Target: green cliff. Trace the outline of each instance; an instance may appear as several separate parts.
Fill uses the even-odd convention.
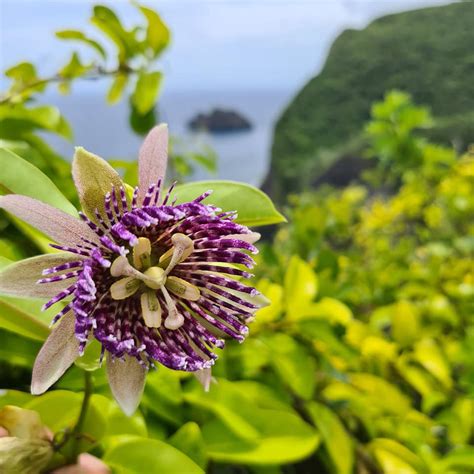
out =
[[[271,172],[264,187],[277,199],[282,200],[286,194],[309,186],[328,165],[336,154],[329,150],[340,149],[343,154],[349,145],[360,143],[360,133],[369,116],[371,103],[380,99],[388,89],[399,89],[410,93],[416,103],[430,106],[439,126],[430,132],[430,138],[441,141],[474,138],[474,3],[470,1],[391,15],[378,19],[362,30],[346,30],[334,42],[322,71],[301,90],[277,122],[272,150]]]

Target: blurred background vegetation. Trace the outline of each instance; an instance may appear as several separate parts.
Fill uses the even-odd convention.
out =
[[[288,217],[288,224],[266,233],[258,259],[256,283],[273,303],[258,313],[247,341],[241,345],[230,342],[214,368],[216,382],[206,394],[194,379],[161,367],[149,377],[140,412],[127,420],[111,400],[102,370],[94,372],[96,391],[85,429],[91,438],[85,448],[110,464],[116,472],[153,472],[194,472],[197,466],[210,473],[326,473],[330,474],[403,473],[471,473],[474,469],[474,95],[473,83],[474,3],[459,3],[397,14],[377,20],[361,31],[345,30],[332,45],[324,67],[290,102],[276,123],[269,172],[263,185]],[[76,84],[102,79],[108,84],[104,96],[109,104],[124,101],[131,131],[144,135],[160,118],[160,95],[163,76],[161,59],[169,45],[174,24],[167,25],[153,8],[135,5],[141,17],[136,25],[126,26],[110,7],[95,5],[89,22],[95,33],[76,28],[56,32],[57,40],[71,44],[71,54],[59,69],[43,76],[38,65],[24,61],[5,70],[8,86],[0,99],[0,143],[44,172],[72,202],[76,203],[67,158],[58,152],[48,137],[54,135],[72,140],[72,129],[61,108],[47,102],[51,88],[73,96]],[[34,398],[27,393],[33,361],[46,334],[20,325],[25,313],[48,323],[52,313],[40,313],[41,302],[1,297],[0,302],[0,406],[12,404],[36,410],[52,431],[60,431],[73,423],[80,407],[81,371],[74,366],[50,393]],[[44,237],[2,212],[0,216],[0,265],[50,250]],[[215,173],[220,156],[200,142],[199,146],[185,134],[172,140],[171,173],[179,180],[189,179],[197,169]],[[136,183],[136,163],[109,155],[131,185]],[[12,156],[3,151],[0,155],[0,193],[9,193],[4,165]],[[75,43],[91,51],[85,56]]]

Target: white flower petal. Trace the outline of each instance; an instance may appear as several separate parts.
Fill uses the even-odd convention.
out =
[[[31,393],[35,395],[42,394],[57,381],[72,364],[79,355],[79,343],[75,335],[75,317],[72,311],[68,311],[61,319],[55,327],[43,345],[35,361],[32,378]]]
[[[74,278],[49,283],[37,284],[38,280],[42,278],[42,270],[50,268],[74,261],[80,260],[84,258],[77,255],[63,253],[36,256],[12,264],[3,269],[0,273],[0,294],[15,296],[38,298],[51,298],[68,287],[74,282]]]
[[[197,380],[201,383],[203,387],[205,392],[208,392],[210,388],[211,382],[215,382],[216,381],[212,376],[212,369],[210,368],[207,368],[200,370],[193,372],[193,373]]]
[[[0,196],[0,208],[2,208],[28,223],[48,236],[53,240],[61,244],[68,246],[76,246],[84,243],[84,238],[98,244],[100,243],[97,235],[84,222],[77,219],[68,214],[40,201],[26,196],[10,194],[4,196]]]
[[[109,384],[113,395],[118,404],[126,415],[130,416],[134,413],[138,406],[144,389],[146,374],[146,369],[139,363],[135,357],[124,356],[124,361],[118,359],[114,359],[107,352],[107,372]]]
[[[168,128],[166,124],[160,124],[152,129],[146,137],[139,151],[139,186],[138,203],[142,202],[150,185],[156,184],[160,178],[163,184],[166,171],[168,156]]]
[[[221,237],[224,239],[234,239],[243,241],[252,244],[256,243],[261,237],[261,234],[257,232],[251,232],[247,234],[231,234]]]

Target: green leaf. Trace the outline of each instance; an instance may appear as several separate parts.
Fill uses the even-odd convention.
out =
[[[283,309],[283,287],[266,279],[261,279],[257,285],[257,289],[269,299],[270,303],[269,305],[258,310],[256,314],[256,318],[252,325],[252,330],[276,320],[281,316]]]
[[[128,75],[122,73],[118,73],[114,79],[108,92],[107,97],[107,102],[110,104],[114,104],[120,100],[122,96],[124,90],[128,82]]]
[[[77,217],[77,212],[73,205],[69,202],[48,177],[28,162],[12,152],[6,149],[0,148],[0,194],[15,193],[33,197],[45,203],[55,207]]]
[[[161,441],[138,437],[126,439],[124,442],[119,442],[105,452],[103,459],[117,474],[145,473],[150,474],[202,474],[205,472],[187,456],[172,446]]]
[[[183,399],[182,389],[180,383],[179,373],[160,365],[159,369],[148,374],[147,381],[142,401],[142,406],[158,417],[174,426],[178,427],[183,424],[183,415],[181,406]]]
[[[26,338],[1,328],[0,329],[0,360],[6,361],[11,364],[25,367],[31,369],[35,360],[36,356],[40,349],[42,344],[38,341],[28,338]]]
[[[220,208],[224,211],[237,211],[238,215],[237,222],[243,225],[250,226],[261,226],[286,222],[286,220],[275,208],[269,197],[264,193],[258,189],[248,184],[231,181],[216,180],[200,181],[177,186],[174,193],[178,203],[182,203],[192,201],[205,192],[211,190],[214,192],[205,201]]]
[[[66,40],[75,40],[81,42],[90,46],[96,50],[102,57],[104,59],[106,59],[106,53],[104,47],[96,41],[89,38],[82,32],[78,30],[62,30],[57,32],[56,33],[56,37]]]
[[[381,378],[371,374],[365,373],[355,373],[350,375],[349,379],[352,385],[365,394],[370,397],[370,401],[371,405],[380,407],[380,409],[403,416],[410,410],[410,399],[393,384]],[[389,404],[386,403],[387,400],[391,400]]]
[[[0,270],[1,270],[11,264],[15,262],[14,261],[7,258],[2,255],[0,255]]]
[[[340,324],[346,326],[353,318],[351,310],[343,303],[336,299],[328,297],[325,297],[316,303],[310,305],[307,311],[303,311],[301,315],[303,319],[323,319],[328,321],[332,324]]]
[[[205,450],[205,446],[199,426],[193,422],[189,422],[185,424],[176,432],[170,437],[168,441],[170,444],[184,453],[198,465],[202,468],[205,469],[207,461]]]
[[[423,339],[416,344],[414,354],[415,359],[429,372],[437,379],[448,389],[452,387],[452,381],[450,368],[440,347],[433,339]]]
[[[19,83],[23,86],[28,84],[38,79],[36,70],[35,66],[31,63],[27,62],[22,62],[10,68],[5,71],[5,76],[10,78]]]
[[[82,394],[63,390],[55,390],[36,397],[24,405],[23,407],[39,413],[43,422],[51,431],[56,432],[72,427],[77,421],[79,414],[83,396]],[[85,436],[81,443],[82,447],[81,451],[85,451],[102,438],[106,432],[107,424],[107,414],[109,407],[114,403],[100,395],[93,395],[82,428],[82,432]]]
[[[7,405],[12,405],[22,407],[34,397],[29,393],[16,390],[6,390],[1,392],[0,393],[0,409]]]
[[[137,51],[138,45],[132,32],[126,31],[115,13],[108,7],[101,5],[95,5],[93,11],[93,15],[90,20],[92,24],[98,28],[114,42],[118,49],[119,55],[119,62],[122,63],[127,59],[133,57]]]
[[[157,121],[156,116],[155,108],[151,108],[147,113],[143,115],[139,113],[136,107],[133,103],[132,97],[129,98],[130,108],[130,112],[129,121],[130,125],[134,132],[140,135],[146,135],[155,125]]]
[[[244,394],[239,391],[237,387],[230,382],[219,379],[219,385],[214,387],[208,392],[203,392],[201,387],[196,384],[194,385],[195,389],[185,394],[185,400],[191,404],[209,410],[216,416],[222,420],[230,431],[236,434],[239,438],[247,440],[254,440],[258,438],[259,434],[257,430],[252,426],[252,421],[249,417],[245,416],[245,411],[249,409],[253,412],[248,405],[244,411],[238,411],[237,408],[243,404],[247,403]]]
[[[318,279],[316,274],[313,270],[310,265],[295,255],[291,257],[285,274],[284,285],[285,294],[287,299],[287,315],[288,319],[299,319],[303,317],[308,310],[309,304],[313,301],[317,294],[318,288]]]
[[[71,131],[64,118],[57,107],[51,106],[40,106],[28,108],[21,104],[13,105],[0,105],[0,128],[2,136],[11,138],[20,135],[24,136],[26,132],[33,131],[38,129],[53,132],[69,140],[72,138]]]
[[[1,298],[0,301],[0,328],[3,328],[20,335],[40,341],[44,341],[48,336],[50,332],[47,325],[43,323],[38,319],[10,303]]]
[[[28,62],[22,62],[5,71],[5,76],[10,78],[13,82],[8,94],[12,96],[12,102],[18,103],[26,100],[36,92],[41,92],[45,90],[47,83],[43,81],[37,76],[37,72],[35,66]]]
[[[163,76],[161,72],[151,72],[141,71],[138,77],[136,84],[135,89],[131,98],[133,104],[140,115],[145,115],[152,109],[153,109],[157,100]]]
[[[412,344],[419,338],[420,334],[419,315],[416,306],[412,303],[408,301],[399,301],[397,304],[393,305],[393,312],[391,321],[392,323],[392,335],[395,341],[402,345],[404,347]]]
[[[429,470],[423,460],[404,446],[391,439],[383,438],[379,438],[374,440],[369,444],[369,448],[378,462],[384,472],[390,473],[411,474],[428,474]]]
[[[43,395],[34,398],[31,402],[28,403],[23,407],[28,409],[33,410],[39,413],[44,424],[51,430],[55,432],[73,425],[79,414],[82,397],[80,393],[76,393],[63,390],[57,390],[48,392]]]
[[[340,474],[350,474],[353,472],[354,460],[354,445],[344,426],[334,412],[324,405],[314,402],[310,402],[305,406],[313,422],[318,429],[321,435],[325,446],[329,454],[331,461],[335,468],[334,471]]]
[[[283,333],[279,333],[262,339],[269,347],[270,358],[273,367],[282,380],[283,384],[288,385],[295,394],[304,399],[308,400],[312,398],[315,386],[315,380],[316,366],[315,361],[308,352],[304,346],[298,343],[290,336]]]
[[[440,460],[434,463],[433,470],[436,474],[457,473],[464,473],[466,474],[474,472],[474,446],[459,446],[452,450]]]
[[[140,10],[145,16],[148,22],[147,34],[146,39],[146,44],[154,51],[154,58],[165,49],[170,40],[170,31],[159,15],[153,10],[143,6],[139,6]]]
[[[101,367],[101,357],[102,345],[96,339],[92,339],[87,345],[83,355],[75,360],[75,365],[86,371],[90,371],[91,372],[97,370]]]
[[[320,438],[309,425],[304,422],[296,415],[291,413],[267,409],[254,412],[250,421],[256,428],[259,434],[258,438],[251,440],[247,440],[240,438],[231,431],[220,421],[213,421],[203,425],[203,434],[206,444],[209,457],[218,462],[258,465],[271,465],[297,462],[311,455],[317,448]]]
[[[87,66],[82,64],[79,57],[78,53],[73,52],[72,56],[67,64],[59,70],[59,74],[62,78],[67,79],[73,79],[81,76],[91,68],[91,66]]]
[[[126,416],[120,408],[114,403],[107,413],[106,420],[107,418],[107,429],[105,435],[109,436],[113,436],[125,434],[137,435],[147,437],[147,426],[142,414],[138,411],[130,417]]]
[[[268,395],[258,399],[254,394],[260,391],[256,386],[252,387],[242,382],[232,382],[219,378],[217,383],[212,386],[209,392],[204,392],[197,382],[188,385],[185,400],[195,406],[206,409],[214,414],[219,420],[208,422],[203,428],[203,435],[206,443],[208,456],[217,461],[248,464],[276,464],[295,461],[304,458],[316,449],[319,439],[314,430],[285,405],[283,409],[269,409],[268,406],[276,407],[282,404],[268,399]]]
[[[335,328],[327,321],[320,319],[304,319],[298,323],[299,333],[312,344],[317,351],[330,359],[333,357],[349,362],[353,361],[358,355],[356,351],[342,341],[338,335]]]

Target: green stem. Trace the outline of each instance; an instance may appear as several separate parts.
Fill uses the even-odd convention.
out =
[[[95,80],[103,77],[114,76],[118,74],[124,74],[129,75],[137,73],[139,71],[130,67],[126,64],[122,64],[117,69],[107,70],[101,66],[97,66],[91,71],[83,75],[76,78],[69,78],[61,76],[59,73],[47,78],[39,79],[27,84],[21,89],[6,95],[0,96],[0,105],[7,104],[13,102],[17,97],[21,97],[21,95],[31,89],[37,88],[37,87],[54,83],[66,82],[78,79],[87,80]]]
[[[68,463],[74,464],[76,462],[77,458],[80,453],[80,446],[81,436],[84,424],[87,414],[90,403],[90,398],[93,392],[93,386],[91,373],[88,371],[84,371],[84,394],[80,411],[78,419],[71,433],[71,439],[72,443],[70,452],[70,456],[68,456]]]

